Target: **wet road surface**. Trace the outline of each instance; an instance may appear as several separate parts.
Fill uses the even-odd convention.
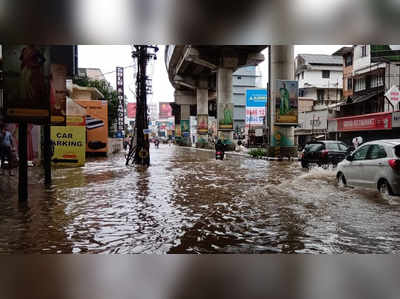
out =
[[[151,148],[151,168],[139,170],[132,167],[126,167],[123,155],[118,155],[108,158],[89,159],[84,168],[53,169],[53,187],[49,190],[43,189],[43,178],[40,168],[29,168],[30,198],[27,204],[17,203],[17,178],[5,175],[0,178],[0,253],[395,253],[400,252],[400,198],[383,199],[377,192],[354,188],[342,188],[335,185],[335,171],[315,168],[310,171],[302,170],[299,162],[281,162],[254,160],[230,154],[225,161],[216,161],[212,152],[160,144],[160,149]]]

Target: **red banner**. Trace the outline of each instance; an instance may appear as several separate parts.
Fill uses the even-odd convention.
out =
[[[127,106],[127,114],[128,118],[136,118],[136,103],[128,103]]]
[[[378,113],[357,116],[347,117],[337,119],[337,127],[339,132],[352,131],[378,130],[390,130],[392,127],[392,117],[390,112]]]
[[[167,118],[172,117],[172,108],[170,104],[171,103],[164,102],[160,102],[159,105],[159,118]]]

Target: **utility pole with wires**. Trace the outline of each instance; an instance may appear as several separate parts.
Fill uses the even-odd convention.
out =
[[[131,140],[129,152],[126,159],[126,165],[132,163],[136,165],[149,166],[150,164],[150,155],[149,150],[150,146],[149,141],[148,116],[147,105],[147,95],[149,91],[148,82],[149,79],[146,73],[148,61],[152,59],[156,59],[156,52],[158,51],[158,47],[145,45],[133,45],[132,58],[137,59],[136,88],[136,101],[137,105],[136,118],[134,133]],[[151,53],[147,50],[153,51]]]

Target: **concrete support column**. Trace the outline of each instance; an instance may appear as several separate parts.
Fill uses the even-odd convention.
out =
[[[204,88],[197,88],[196,92],[197,98],[197,129],[199,143],[200,142],[204,144],[207,143],[208,139],[208,89]]]
[[[224,143],[229,144],[233,144],[233,106],[232,83],[232,79],[233,69],[221,67],[217,72],[217,107],[218,129],[218,137],[223,140]]]
[[[275,125],[276,114],[275,101],[280,90],[276,90],[276,80],[294,80],[294,45],[285,45],[283,46],[270,46],[270,62],[271,66],[270,83],[271,96],[269,103],[269,120],[268,122],[270,134],[270,139],[269,154],[273,156],[292,156],[297,154],[295,149],[294,130],[294,126]],[[283,146],[279,143],[284,137],[286,144]]]
[[[184,104],[182,104],[180,108],[181,108],[181,120],[190,120],[190,105]]]
[[[190,105],[188,104],[181,104],[180,108],[181,112],[181,120],[180,124],[181,130],[181,135],[183,139],[183,145],[190,146],[191,146],[190,135]]]
[[[197,115],[208,115],[208,89],[206,89],[198,88],[196,93],[197,97]]]

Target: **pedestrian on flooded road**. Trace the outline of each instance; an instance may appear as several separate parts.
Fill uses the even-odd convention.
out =
[[[4,162],[6,158],[8,162],[8,167],[9,175],[13,177],[12,169],[12,165],[14,156],[12,152],[14,151],[14,146],[13,139],[11,133],[6,125],[3,124],[1,127],[0,143],[1,163],[2,173],[0,174],[4,174]]]

